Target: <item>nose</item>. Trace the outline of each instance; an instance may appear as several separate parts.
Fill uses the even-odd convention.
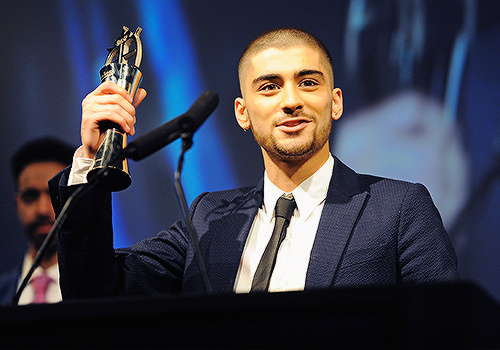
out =
[[[55,217],[49,193],[45,192],[42,192],[39,197],[37,201],[37,206],[36,208],[39,215],[42,215],[50,217]]]
[[[302,99],[298,90],[295,86],[291,86],[285,85],[282,91],[282,96],[281,107],[285,114],[293,114],[298,110],[302,109],[304,104]]]

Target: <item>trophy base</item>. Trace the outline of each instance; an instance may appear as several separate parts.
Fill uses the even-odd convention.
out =
[[[98,188],[109,191],[114,192],[121,191],[129,187],[132,181],[131,177],[128,173],[121,169],[116,167],[108,167],[108,175],[99,180]],[[86,175],[89,180],[96,175],[99,170],[104,168],[104,166],[99,167],[95,167]]]

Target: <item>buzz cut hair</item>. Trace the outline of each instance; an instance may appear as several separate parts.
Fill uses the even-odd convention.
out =
[[[281,50],[304,45],[319,50],[326,60],[332,73],[332,80],[333,78],[333,65],[331,55],[325,44],[318,38],[312,34],[302,29],[291,27],[281,27],[264,32],[257,37],[246,47],[241,56],[238,67],[238,75],[241,84],[243,77],[243,71],[246,64],[250,57],[260,52],[270,48],[275,48]]]

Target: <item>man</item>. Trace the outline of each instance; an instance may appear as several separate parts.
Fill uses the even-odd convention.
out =
[[[12,300],[22,280],[27,274],[37,253],[55,221],[55,214],[51,205],[47,181],[70,164],[75,149],[60,141],[52,138],[42,138],[31,141],[18,150],[11,159],[11,163],[16,189],[15,201],[19,218],[26,234],[28,239],[28,249],[22,264],[12,270],[0,275],[0,304],[5,304]],[[40,265],[34,272],[30,281],[21,295],[19,303],[24,304],[36,302],[57,302],[61,300],[57,259],[57,244],[56,240],[48,248]]]
[[[342,91],[333,85],[333,72],[330,55],[319,39],[300,29],[282,28],[262,34],[247,47],[240,60],[239,74],[242,97],[235,99],[236,120],[243,129],[251,129],[263,153],[265,168],[264,179],[255,187],[202,194],[193,201],[189,214],[197,234],[209,279],[215,292],[282,291],[351,286],[388,285],[455,281],[459,279],[456,256],[427,190],[421,185],[357,174],[329,154],[330,125],[343,114]],[[110,205],[111,193],[97,190],[79,200],[59,234],[59,252],[63,298],[126,294],[153,294],[171,292],[203,292],[204,285],[184,220],[179,221],[167,230],[125,249],[113,250]],[[82,147],[77,152],[78,164],[58,175],[50,184],[54,207],[59,211],[66,199],[84,179],[102,137],[99,123],[109,120],[119,125],[126,132],[134,134],[135,108],[146,95],[144,90],[138,90],[135,103],[124,90],[111,83],[103,83],[84,99],[82,111]],[[288,210],[293,214],[277,255],[265,263],[274,222],[275,202],[297,203]],[[256,286],[264,275],[263,271],[271,271],[262,288]],[[278,200],[285,193],[287,200]]]

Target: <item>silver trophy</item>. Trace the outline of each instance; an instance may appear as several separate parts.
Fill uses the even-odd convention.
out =
[[[140,36],[142,32],[142,28],[138,27],[135,32],[131,32],[128,28],[124,26],[122,36],[116,39],[114,46],[109,52],[104,66],[100,71],[100,76],[101,82],[111,81],[126,89],[133,99],[142,79],[142,74],[139,68],[142,58],[142,47]],[[94,160],[94,166],[87,176],[89,179],[96,175],[98,170],[108,166],[108,174],[98,183],[101,189],[112,191],[120,191],[127,188],[131,183],[131,178],[129,173],[127,159],[125,159],[116,164],[108,164],[120,150],[126,147],[127,135],[118,125],[111,122],[101,126],[103,130],[106,129],[105,137],[96,154]],[[135,56],[135,64],[130,64],[128,60]]]

